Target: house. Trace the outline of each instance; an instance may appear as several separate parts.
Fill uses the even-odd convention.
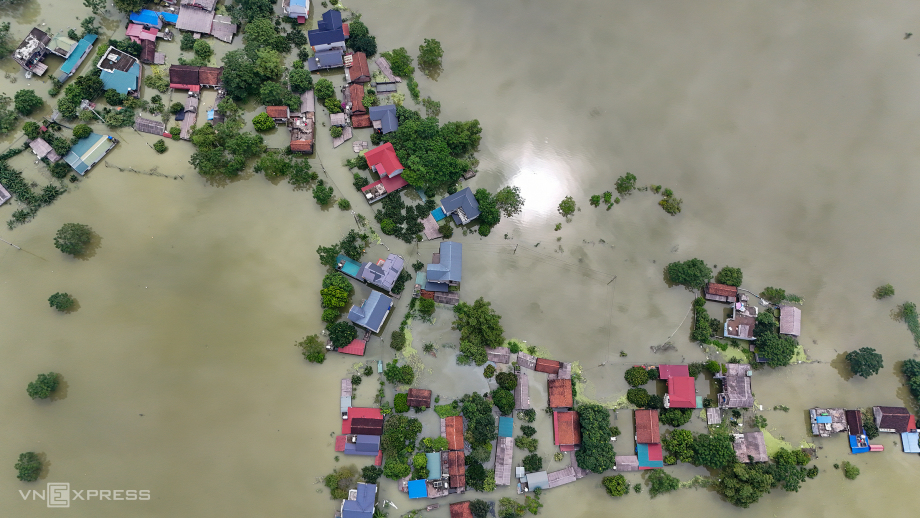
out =
[[[353,340],[347,345],[336,350],[337,353],[359,356],[363,356],[365,352],[368,341],[370,337],[369,333],[365,332],[364,338],[358,337]],[[328,350],[332,346],[327,346]]]
[[[303,24],[309,16],[309,0],[283,0],[283,11],[289,18],[296,19],[299,24]]]
[[[70,150],[64,158],[64,159],[76,172],[82,176],[107,154],[119,141],[110,136],[92,133],[87,137],[79,140]]]
[[[408,406],[416,408],[430,408],[431,404],[432,390],[410,388],[408,391]]]
[[[538,488],[543,489],[541,490],[549,489],[549,485],[548,476],[546,471],[539,471],[541,472],[527,473],[523,479],[522,485],[524,492],[530,492],[534,491]]]
[[[311,72],[343,67],[344,63],[343,57],[344,55],[342,50],[337,48],[328,50],[315,52],[315,55],[309,58],[306,63],[307,69]]]
[[[367,115],[367,110],[363,103],[364,93],[364,89],[362,85],[358,84],[350,84],[348,88],[349,95],[351,102],[350,108],[352,116],[359,115]]]
[[[549,406],[551,408],[569,408],[573,407],[573,400],[571,379],[547,379]]]
[[[389,194],[405,187],[409,183],[400,175],[404,169],[397,156],[391,143],[386,143],[368,151],[364,155],[370,169],[379,175],[379,180],[364,187],[361,190],[369,204],[376,202]],[[341,116],[344,125],[344,114],[336,114]]]
[[[344,128],[347,124],[347,119],[345,113],[336,113],[334,114],[330,114],[330,122],[331,126],[338,126]]]
[[[199,70],[199,75],[198,79],[200,87],[218,87],[221,83],[221,78],[223,70],[223,67],[212,67],[202,66]]]
[[[389,254],[387,258],[379,260],[377,263],[368,262],[363,265],[358,272],[357,279],[385,290],[389,292],[395,284],[398,277],[403,270],[404,263],[404,259],[400,256],[396,254]]]
[[[799,307],[784,305],[780,305],[780,318],[779,333],[796,337],[800,336],[801,332],[801,311]]]
[[[37,138],[28,143],[33,152],[39,159],[46,158],[53,163],[59,161],[61,158],[45,140],[41,138]]]
[[[136,116],[135,118],[134,129],[138,131],[155,135],[163,136],[165,129],[165,123],[159,120],[152,120]]]
[[[76,49],[77,42],[67,36],[66,31],[60,31],[52,37],[50,41],[46,45],[47,50],[65,59]]]
[[[87,34],[80,40],[61,66],[56,76],[57,80],[62,82],[73,75],[91,51],[94,44],[98,36],[91,34]]]
[[[506,347],[497,347],[495,348],[486,348],[487,358],[488,361],[491,361],[497,364],[510,364],[510,349]]]
[[[380,446],[381,436],[377,435],[353,435],[346,435],[346,441],[342,453],[347,455],[370,456],[376,456],[380,450]]]
[[[220,15],[215,15],[211,27],[211,35],[218,39],[227,43],[232,43],[233,38],[238,29],[238,25],[234,24],[230,16]]]
[[[302,103],[301,116],[292,116],[289,129],[290,135],[290,147],[292,152],[298,153],[313,154],[313,149],[315,123],[314,114],[311,103],[308,110],[304,110],[304,103]],[[309,98],[312,100],[312,90]]]
[[[407,489],[408,495],[410,499],[427,498],[428,496],[427,492],[426,479],[419,479],[417,480],[411,480],[407,482]]]
[[[349,491],[349,498],[343,501],[338,515],[342,518],[372,518],[374,514],[376,503],[377,486],[373,484],[362,483],[358,482],[356,491]]]
[[[817,436],[828,437],[833,433],[845,432],[847,429],[845,410],[841,408],[813,408],[809,410],[811,425],[813,435]]]
[[[560,447],[560,451],[574,451],[577,446],[581,444],[581,438],[579,417],[576,411],[554,411],[553,416],[554,444]]]
[[[873,411],[875,422],[880,432],[895,433],[902,433],[916,430],[916,425],[914,417],[910,414],[906,408],[900,407],[892,407],[874,406]]]
[[[429,480],[440,480],[442,475],[441,472],[441,452],[430,452],[425,454],[427,461],[427,467],[429,474],[427,478]]]
[[[13,59],[27,72],[32,72],[41,76],[49,68],[42,62],[50,49],[46,46],[52,41],[46,32],[34,27],[13,53]]]
[[[362,302],[361,306],[353,305],[348,314],[348,319],[355,324],[368,330],[374,333],[378,333],[390,311],[392,307],[392,299],[376,291],[372,291],[368,297]]]
[[[110,46],[96,65],[102,72],[100,77],[106,90],[112,89],[123,95],[131,95],[138,98],[141,73],[141,66],[137,59],[128,54]]]
[[[727,372],[723,377],[722,373],[715,375],[715,379],[722,379],[722,391],[718,396],[718,406],[721,408],[752,408],[754,405],[754,399],[751,384],[752,370],[750,364],[743,364],[727,363]]]
[[[272,118],[276,124],[286,124],[286,123],[290,117],[290,111],[289,107],[285,106],[267,106],[265,112]]]
[[[348,415],[347,414],[348,410],[351,406],[353,394],[353,386],[350,378],[341,379],[340,404],[342,419],[347,419]]]
[[[664,398],[664,402],[665,408],[702,408],[702,398],[696,396],[695,383],[695,379],[689,376],[689,369],[687,365],[659,365],[659,379],[667,381],[668,387],[668,391]]]
[[[199,75],[201,67],[184,65],[171,65],[169,69],[169,74],[170,88],[183,90],[200,91],[200,86]]]
[[[537,358],[535,364],[534,369],[536,372],[540,372],[554,375],[558,373],[562,367],[562,363],[560,362],[543,358]]]
[[[179,30],[200,34],[210,34],[215,15],[214,8],[216,4],[216,0],[182,0],[179,11],[176,26]]]
[[[769,460],[766,449],[764,434],[760,431],[755,432],[750,432],[742,434],[734,434],[734,441],[732,444],[738,461],[743,463],[754,462],[765,462]]]
[[[757,308],[741,302],[733,304],[732,317],[726,321],[723,331],[723,336],[729,338],[733,338],[750,341],[754,339],[753,333],[758,312]]]
[[[737,295],[738,288],[736,287],[723,284],[712,283],[710,282],[704,287],[704,297],[706,300],[733,304],[737,301]]]
[[[161,65],[165,64],[165,54],[156,52],[156,44],[154,41],[144,40],[141,43],[142,48],[141,52],[140,61],[146,64],[156,64]]]
[[[144,9],[139,13],[131,12],[129,15],[129,19],[131,23],[143,27],[160,29],[163,25],[163,19],[159,13],[148,9]]]
[[[371,76],[367,60],[366,54],[362,52],[355,52],[352,56],[352,65],[346,69],[347,80],[352,83],[356,83],[363,84],[371,81]]]
[[[636,432],[636,440],[637,444],[655,444],[660,443],[659,420],[658,410],[635,410]]]
[[[513,421],[513,417],[499,416],[498,437],[513,437],[513,429],[514,425]]]
[[[634,455],[629,456],[623,455],[617,455],[615,461],[616,462],[615,467],[616,471],[621,472],[626,472],[639,471],[639,463],[638,456]]]
[[[307,31],[309,43],[313,51],[317,54],[329,50],[336,49],[344,53],[346,36],[343,28],[341,11],[334,9],[324,12],[320,20],[317,24],[318,29]]]
[[[522,370],[517,373],[518,381],[514,391],[515,401],[515,409],[519,410],[531,408],[529,393],[529,383],[528,376]]]
[[[470,501],[462,501],[464,502],[451,503],[449,507],[450,514],[450,518],[474,518],[474,517],[470,508]]]
[[[347,409],[347,416],[342,422],[342,435],[373,435],[378,436],[382,435],[383,427],[383,416],[379,408],[369,408],[351,407]]]
[[[480,213],[478,204],[471,189],[467,187],[459,191],[446,197],[441,200],[441,208],[445,215],[450,215],[458,226],[464,225],[477,218]]]
[[[396,131],[398,128],[397,110],[395,105],[384,105],[382,106],[374,106],[369,108],[369,117],[376,132],[383,134],[387,134]]]
[[[575,469],[572,465],[567,467],[553,472],[549,472],[547,475],[548,483],[548,488],[554,488],[569,483],[575,482],[577,478]]]
[[[448,441],[448,450],[464,450],[464,427],[463,418],[460,416],[451,416],[443,419],[445,436]]]
[[[512,458],[514,446],[514,441],[512,437],[508,436],[502,436],[497,439],[496,446],[494,468],[496,486],[505,486],[510,485],[511,481],[512,462]]]
[[[463,451],[448,451],[449,487],[452,489],[465,490],[466,485],[465,472],[465,455]]]
[[[134,23],[130,23],[126,30],[126,35],[134,42],[140,44],[144,41],[155,41],[158,33],[159,29],[155,27],[147,28],[142,25]]]
[[[450,286],[458,286],[461,280],[462,264],[462,244],[450,241],[443,241],[440,245],[440,252],[433,255],[432,263],[427,265],[426,270],[426,290],[436,292],[448,292]]]
[[[192,129],[196,126],[198,108],[200,100],[198,92],[199,86],[195,85],[195,90],[189,91],[188,95],[186,99],[184,111],[177,115],[177,119],[181,114],[180,138],[184,140],[190,140]]]

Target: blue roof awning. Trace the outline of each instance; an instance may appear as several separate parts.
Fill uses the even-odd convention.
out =
[[[421,479],[417,480],[413,480],[409,481],[407,485],[408,489],[408,495],[410,499],[427,498],[427,488],[425,479]]]

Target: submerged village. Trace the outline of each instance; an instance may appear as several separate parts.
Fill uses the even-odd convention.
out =
[[[0,203],[20,203],[7,226],[25,225],[73,183],[91,180],[91,172],[120,142],[114,130],[132,131],[159,139],[146,145],[163,154],[172,146],[193,146],[191,165],[205,178],[233,177],[248,168],[310,192],[320,206],[335,206],[357,226],[339,241],[316,251],[326,271],[321,290],[322,323],[310,323],[316,332],[297,343],[309,369],[322,369],[327,355],[346,355],[356,361],[339,387],[341,428],[329,453],[341,466],[319,479],[334,502],[313,514],[349,518],[436,513],[453,518],[517,517],[539,513],[543,494],[566,484],[584,484],[584,491],[605,491],[613,499],[646,492],[652,497],[685,488],[708,488],[733,505],[745,508],[778,491],[797,492],[820,472],[812,462],[821,452],[840,459],[841,476],[855,480],[860,470],[846,456],[885,451],[877,438],[887,433],[899,438],[903,453],[920,454],[915,414],[891,400],[866,408],[829,408],[821,400],[765,409],[756,396],[758,370],[789,369],[809,360],[801,343],[804,299],[778,288],[746,289],[740,268],[716,268],[697,258],[669,263],[665,270],[669,287],[694,293],[688,316],[678,329],[699,346],[698,360],[679,364],[614,362],[597,367],[619,372],[631,388],[624,394],[585,395],[588,378],[577,357],[554,357],[538,346],[505,335],[499,313],[478,294],[464,291],[464,243],[453,234],[488,236],[500,219],[517,217],[526,201],[515,186],[493,192],[474,186],[481,129],[477,121],[439,123],[440,103],[420,96],[412,58],[404,48],[380,53],[369,29],[374,23],[332,1],[318,14],[307,0],[218,4],[217,0],[164,0],[153,6],[138,0],[120,0],[124,24],[108,39],[88,12],[80,31],[36,26],[26,35],[4,35],[8,52],[27,78],[47,78],[57,103],[51,117],[22,123],[22,138],[0,155]],[[350,143],[354,157],[346,161],[338,183],[353,188],[375,211],[374,221],[353,212],[347,198],[333,201],[335,180],[311,170],[318,139],[329,139],[334,148]],[[681,200],[659,185],[642,185],[628,172],[588,204],[610,208],[639,191],[663,195],[659,205],[672,216],[681,212]],[[448,395],[437,385],[440,374],[419,383],[426,361],[439,357],[455,361],[463,375],[488,384],[488,391]],[[769,433],[766,413],[807,411],[812,441],[794,445]],[[383,243],[382,235],[409,243],[430,242],[438,248],[425,262],[396,254],[366,259],[368,246]],[[36,192],[7,161],[25,151],[33,154],[57,181]],[[853,375],[869,378],[883,368],[881,355],[866,346],[845,356]],[[438,41],[426,39],[419,49],[418,68],[425,73],[438,70],[443,52]],[[7,119],[26,118],[44,102],[30,90],[19,91]],[[438,320],[451,322],[456,345],[429,342],[425,327]],[[711,475],[682,482],[668,471],[679,462],[705,467]],[[914,399],[920,394],[920,363],[907,359],[901,368]],[[192,58],[173,64],[157,46],[176,40]],[[243,121],[238,104],[256,97],[263,107],[251,121]],[[269,148],[260,132],[286,130],[287,147]],[[900,314],[920,342],[916,307],[906,302]],[[218,56],[208,41],[232,42],[241,37],[247,46]],[[559,192],[559,213],[567,219],[575,213],[575,200]],[[30,468],[18,468],[21,480],[34,482],[41,467],[29,456]],[[540,456],[539,437],[552,437],[553,457]],[[416,508],[397,509],[392,492],[404,493]],[[373,405],[356,405],[357,391],[374,392]],[[402,323],[390,317],[398,304],[408,308]],[[694,419],[706,428],[703,434],[683,428]],[[401,193],[416,193],[422,202],[409,206]],[[882,285],[875,298],[888,298],[895,289]],[[213,104],[202,105],[202,92],[213,90]],[[621,434],[619,420],[627,421],[634,437]],[[100,17],[106,4],[86,1]],[[408,108],[406,94],[426,113]],[[353,302],[362,289],[370,294]]]

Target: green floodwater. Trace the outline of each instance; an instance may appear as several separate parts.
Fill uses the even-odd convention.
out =
[[[506,334],[538,346],[554,358],[580,362],[586,380],[584,397],[612,404],[626,391],[622,371],[631,364],[704,360],[706,354],[688,341],[690,292],[663,283],[663,268],[669,261],[700,257],[710,264],[740,266],[748,289],[778,286],[805,298],[801,341],[811,362],[755,373],[754,390],[776,440],[816,443],[822,473],[796,493],[775,492],[747,511],[730,506],[708,490],[687,489],[650,500],[647,492],[611,500],[595,475],[545,493],[543,515],[581,517],[670,511],[687,517],[772,516],[911,516],[918,458],[903,454],[894,434],[878,438],[887,451],[852,457],[842,437],[811,439],[807,419],[808,406],[914,405],[897,374],[897,360],[918,356],[906,327],[890,318],[895,304],[920,298],[920,284],[911,264],[920,242],[915,204],[920,40],[903,36],[920,26],[920,10],[911,2],[619,2],[353,0],[383,50],[404,46],[413,54],[424,38],[437,37],[444,47],[444,70],[436,82],[417,74],[422,94],[442,102],[441,121],[479,119],[484,129],[476,187],[520,186],[527,201],[523,214],[496,227],[488,238],[456,235],[464,245],[463,301],[484,296],[502,316]],[[0,370],[0,467],[0,508],[4,516],[329,516],[339,507],[316,480],[350,458],[334,461],[333,436],[339,432],[338,389],[357,359],[331,355],[323,366],[307,365],[293,343],[320,330],[318,291],[323,272],[314,249],[337,240],[355,223],[350,213],[317,207],[309,193],[250,174],[220,185],[201,179],[188,164],[191,145],[174,141],[164,156],[144,145],[156,139],[124,129],[112,133],[122,141],[106,159],[111,164],[184,177],[176,180],[98,166],[32,222],[0,236],[24,248],[0,247]],[[419,383],[445,400],[489,387],[478,371],[455,365],[457,333],[450,330],[450,313],[438,308],[435,324],[412,323],[413,349],[429,341],[441,346],[435,358],[426,355]],[[0,10],[17,42],[34,26],[66,29],[90,13],[80,2],[27,1]],[[44,487],[46,482],[69,482],[74,489],[149,489],[149,502],[76,502],[65,512],[21,497],[20,490]],[[684,200],[683,214],[670,218],[649,193],[635,193],[608,212],[586,203],[629,170],[641,184],[664,184]],[[340,164],[355,153],[320,137],[314,166],[361,215],[372,216]],[[52,247],[52,236],[62,223],[89,223],[102,239],[91,258],[70,260]],[[885,369],[868,380],[848,378],[842,352],[865,346],[876,347],[885,357]],[[26,79],[11,58],[2,59],[0,90],[8,96],[25,87],[47,95],[47,78]],[[38,372],[59,371],[65,381],[54,401],[31,402],[24,389]],[[35,485],[14,480],[16,455],[31,450],[47,456],[47,470]],[[364,257],[374,261],[388,251],[427,261],[437,244],[408,245],[386,237]],[[66,290],[79,300],[79,311],[63,316],[47,306],[49,294]],[[51,179],[25,152],[10,162],[41,185]],[[623,430],[617,452],[632,450],[630,412],[618,411],[612,421]],[[541,412],[537,425],[543,458],[551,459],[552,426]],[[565,223],[554,208],[565,195],[575,196],[580,210]],[[380,491],[403,511],[417,507],[387,481]],[[390,360],[394,351],[374,337],[365,360]],[[381,334],[386,337],[401,322],[408,297],[402,297]],[[539,410],[546,395],[542,376],[533,375],[529,392]],[[874,301],[871,290],[889,281],[898,289],[893,300]],[[849,482],[831,464],[851,460],[863,473]],[[680,465],[670,470],[683,481],[708,472],[703,469]],[[358,388],[356,405],[372,402],[373,377]],[[179,56],[179,40],[158,45],[173,64]],[[120,39],[124,18],[109,17],[105,29]],[[281,128],[266,137],[271,146],[285,145],[288,134]],[[433,411],[422,414],[426,436],[438,426]],[[651,352],[673,334],[674,351]],[[214,43],[218,56],[243,43]],[[17,204],[0,206],[0,221],[7,221]],[[430,517],[446,517],[449,498]],[[695,416],[689,428],[702,432],[704,424]],[[260,108],[249,104],[247,120]]]

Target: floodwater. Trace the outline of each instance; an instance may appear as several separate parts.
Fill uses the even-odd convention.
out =
[[[665,286],[661,271],[669,261],[700,257],[711,264],[741,266],[748,289],[778,286],[805,298],[802,342],[812,363],[755,373],[754,390],[774,435],[796,445],[809,438],[806,409],[811,406],[911,405],[895,362],[918,355],[906,327],[889,316],[896,303],[920,298],[920,281],[911,272],[920,241],[915,200],[920,72],[920,41],[903,35],[920,27],[920,13],[911,2],[583,2],[567,6],[540,0],[438,2],[353,0],[383,50],[405,45],[413,55],[424,37],[437,37],[445,50],[443,74],[435,82],[419,76],[422,93],[442,102],[441,121],[479,119],[484,129],[476,187],[520,186],[528,202],[522,215],[495,228],[488,238],[458,236],[465,248],[463,300],[484,296],[502,316],[506,334],[540,347],[554,358],[579,362],[588,381],[582,396],[611,403],[626,391],[621,372],[630,364],[703,360],[707,353],[688,342],[690,292]],[[0,506],[8,516],[51,516],[43,501],[24,500],[18,490],[43,488],[45,482],[69,482],[74,490],[147,489],[153,497],[146,502],[74,501],[70,512],[82,516],[329,516],[339,506],[315,480],[352,459],[334,460],[333,437],[338,431],[338,380],[350,372],[355,358],[335,355],[319,366],[305,364],[293,342],[320,329],[318,291],[323,271],[314,252],[355,225],[351,214],[317,207],[309,193],[250,174],[220,186],[201,179],[187,165],[191,145],[174,141],[162,157],[143,144],[155,140],[125,129],[114,132],[123,142],[106,158],[112,165],[184,176],[177,180],[99,166],[27,225],[0,234],[24,249],[0,248],[2,343],[0,350],[0,456],[7,472],[0,479]],[[883,435],[886,452],[850,457],[842,436],[816,441],[822,474],[795,494],[773,492],[743,514],[750,516],[906,516],[919,480],[915,457],[902,454],[898,438]],[[610,500],[595,475],[545,493],[543,515],[576,517],[672,511],[693,518],[737,516],[743,513],[707,490],[683,490],[649,501],[647,493]],[[444,400],[488,387],[478,370],[453,366],[454,349],[443,348],[427,364],[421,381]],[[25,2],[2,12],[18,42],[34,24],[63,28],[90,13],[78,3]],[[663,184],[683,199],[683,214],[670,218],[647,191],[634,194],[608,212],[586,204],[629,170],[644,184]],[[371,216],[340,163],[354,154],[321,138],[314,165],[361,214]],[[70,221],[90,224],[102,240],[86,260],[66,258],[51,245],[55,229]],[[867,345],[883,353],[886,367],[871,379],[845,379],[840,353]],[[458,343],[447,310],[438,309],[435,324],[412,323],[414,345]],[[33,450],[47,455],[47,470],[36,485],[16,481],[12,467],[19,452]],[[55,401],[32,402],[24,388],[39,372],[61,372],[64,385]],[[44,95],[48,82],[27,79],[8,57],[1,62],[3,93],[31,86]],[[74,294],[81,307],[67,316],[50,310],[45,299],[58,290]],[[392,251],[426,260],[437,244],[410,245],[385,239]],[[51,179],[23,153],[10,162],[41,185]],[[849,458],[863,471],[857,482],[846,481],[831,465]],[[580,210],[565,223],[554,208],[566,194],[577,198]],[[619,412],[621,455],[632,450],[630,414]],[[542,455],[552,458],[550,420],[538,414]],[[415,507],[387,481],[380,491],[404,511]],[[394,352],[375,337],[365,360],[391,359]],[[898,292],[889,302],[871,299],[873,288],[890,281]],[[531,379],[532,400],[541,408],[544,382],[537,374]],[[382,334],[387,337],[406,312],[404,296]],[[359,405],[372,401],[374,377],[357,389]],[[684,481],[707,471],[683,465],[671,470]],[[649,349],[672,336],[676,350],[656,355]],[[107,20],[105,29],[121,38],[121,20]],[[176,41],[162,45],[174,64],[179,52]],[[16,204],[0,206],[0,221],[8,220]],[[388,250],[374,245],[365,257],[376,259]],[[268,141],[281,146],[287,136],[279,129]]]

